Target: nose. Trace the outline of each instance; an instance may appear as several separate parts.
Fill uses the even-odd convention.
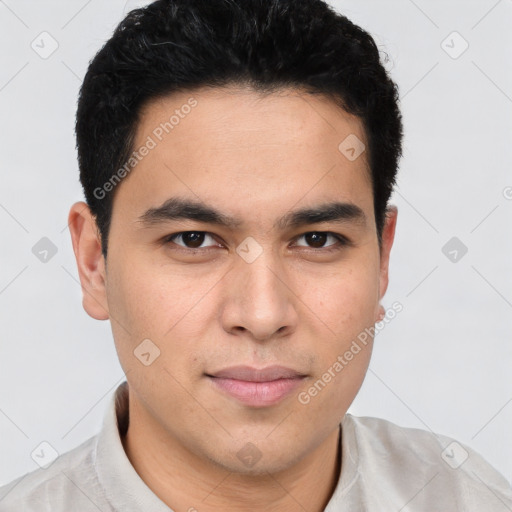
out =
[[[265,341],[291,334],[296,328],[298,317],[296,306],[298,299],[293,290],[293,281],[286,273],[283,266],[267,250],[251,263],[246,262],[241,258],[236,263],[236,267],[230,273],[221,316],[223,327],[226,331],[232,334],[245,334],[258,341]]]

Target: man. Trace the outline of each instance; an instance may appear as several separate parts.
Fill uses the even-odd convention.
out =
[[[346,414],[363,381],[370,360],[376,323],[400,311],[399,303],[386,311],[381,304],[388,284],[388,268],[398,210],[389,204],[401,153],[402,127],[396,88],[379,61],[379,53],[371,36],[319,0],[160,0],[130,13],[90,64],[79,98],[76,128],[81,180],[87,201],[72,205],[69,223],[83,291],[83,307],[92,318],[111,321],[115,345],[127,379],[113,394],[101,432],[43,469],[33,472],[0,489],[0,511],[272,511],[512,511],[512,491],[504,478],[472,450],[444,436],[398,426],[378,418],[359,418]]]

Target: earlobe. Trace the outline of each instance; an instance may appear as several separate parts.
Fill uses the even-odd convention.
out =
[[[97,227],[95,220],[87,204],[83,202],[77,202],[71,206],[68,218],[68,222],[82,289],[83,297],[82,303],[85,310],[91,317],[101,321],[109,318],[109,314],[106,293],[106,281],[105,262],[101,250],[101,244]]]
[[[386,313],[384,308],[381,303],[380,305],[379,303],[379,307],[378,314],[376,320],[376,322],[378,322],[382,321],[385,316]]]

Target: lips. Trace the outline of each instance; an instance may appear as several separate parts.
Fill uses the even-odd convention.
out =
[[[290,368],[279,366],[272,366],[260,369],[247,366],[237,366],[221,370],[212,374],[206,374],[216,389],[242,403],[254,407],[263,407],[277,404],[301,384],[306,375]]]
[[[247,366],[234,366],[236,367],[227,368],[212,374],[210,376],[218,378],[222,378],[239,380],[251,382],[267,382],[282,379],[289,379],[304,376],[304,375],[292,369],[281,366],[270,366],[262,369],[258,369]]]

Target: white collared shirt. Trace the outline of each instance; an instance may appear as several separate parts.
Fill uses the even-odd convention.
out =
[[[342,422],[341,474],[336,488],[324,512],[512,512],[512,488],[505,478],[472,449],[447,437],[418,429],[404,428],[382,419],[346,414]],[[126,380],[112,393],[100,432],[72,450],[60,456],[48,467],[39,469],[18,478],[0,488],[0,512],[173,512],[150,489],[135,471],[124,451],[120,434],[126,431],[128,419],[128,391]],[[200,511],[201,507],[199,502],[195,508]]]

